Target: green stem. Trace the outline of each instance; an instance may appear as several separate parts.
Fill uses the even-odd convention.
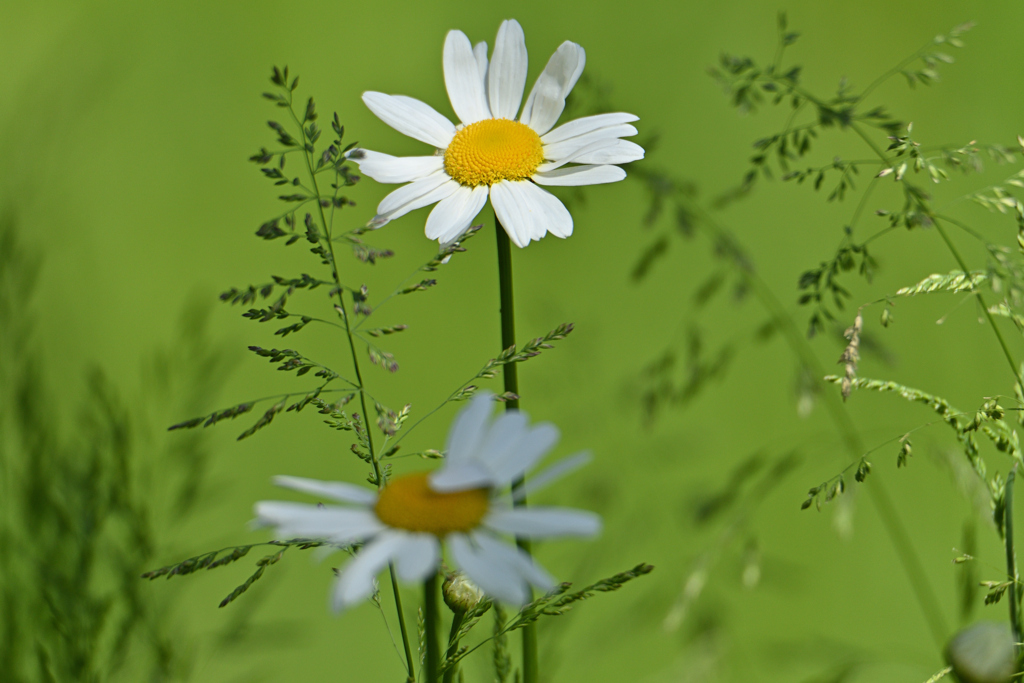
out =
[[[440,664],[440,650],[438,636],[438,629],[440,618],[438,607],[438,575],[435,571],[424,583],[424,622],[426,655],[425,660],[425,683],[437,683]]]
[[[407,666],[407,683],[415,683],[416,680],[413,665],[413,655],[409,640],[405,635],[407,632],[399,587],[397,581],[396,573],[393,562],[389,564],[391,583],[395,600],[401,635],[402,633]]]
[[[1013,358],[1007,342],[995,321],[983,296],[979,291],[974,293],[987,320],[997,339],[1003,354],[1009,364],[1016,381],[1024,388],[1024,384],[1019,373],[1019,366]],[[969,272],[966,263],[955,247],[950,237],[936,216],[929,214],[937,231],[938,231],[946,245],[961,269],[965,274]]]
[[[1004,492],[1004,533],[1008,579],[1012,582],[1009,592],[1009,605],[1010,619],[1014,642],[1021,643],[1020,606],[1020,592],[1018,588],[1018,580],[1013,543],[1013,489],[1017,466],[1014,465],[1007,477]]]
[[[331,271],[335,283],[339,303],[335,308],[342,320],[350,351],[363,415],[364,429],[368,442],[371,462],[378,487],[382,488],[384,483],[373,442],[366,402],[365,391],[351,326],[343,296],[345,289],[340,280],[331,232],[331,224],[326,220],[310,151],[312,147],[307,137],[305,127],[295,114],[293,109],[290,105],[289,110],[301,133],[306,165],[317,201],[316,203],[331,259]],[[403,613],[395,569],[392,563],[389,568],[393,588],[396,598],[396,603],[401,635],[407,659],[408,683],[415,683],[414,667],[410,643]]]
[[[501,223],[495,215],[499,280],[500,311],[501,327],[501,339],[502,351],[516,344],[515,330],[511,251],[511,242]],[[506,401],[506,409],[511,410],[519,408],[517,363],[507,363],[503,368],[504,390],[516,396]]]
[[[515,334],[511,245],[508,235],[495,214],[499,281],[502,351],[515,344]],[[522,629],[522,655],[523,683],[535,683],[538,679],[538,661],[536,624],[530,624]],[[504,390],[516,397],[506,401],[506,410],[514,410],[519,409],[517,363],[507,363],[503,367]],[[529,541],[523,538],[516,537],[516,545],[528,554],[531,550]],[[518,506],[526,506],[525,496],[515,496],[513,505]],[[523,486],[523,477],[512,482],[513,491]]]
[[[857,102],[863,102],[871,92],[891,77],[899,73],[907,66],[920,58],[923,52],[934,48],[934,42],[930,42],[922,47],[890,69],[879,76],[862,91],[857,97]]]
[[[464,612],[455,612],[453,616],[447,648],[445,656],[446,661],[454,656],[458,650],[459,645],[458,634],[464,620]],[[456,673],[459,665],[456,663],[450,666],[445,672],[443,676],[443,683],[454,683]]]

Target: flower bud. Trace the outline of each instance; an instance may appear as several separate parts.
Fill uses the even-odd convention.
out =
[[[445,603],[454,613],[459,614],[465,613],[475,607],[483,597],[483,592],[480,588],[470,581],[461,573],[456,572],[447,575],[442,587],[442,592]]]
[[[1014,638],[1008,625],[994,622],[980,622],[958,632],[948,644],[945,653],[947,661],[952,667],[959,680],[965,683],[1008,683],[1013,680],[1016,662]]]

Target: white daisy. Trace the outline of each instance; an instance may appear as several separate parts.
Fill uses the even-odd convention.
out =
[[[521,248],[549,232],[564,239],[573,233],[573,219],[561,201],[538,185],[567,186],[609,183],[625,179],[625,171],[616,165],[644,158],[641,146],[620,138],[638,133],[630,123],[639,118],[629,113],[610,113],[580,118],[552,129],[565,107],[565,99],[583,72],[586,54],[580,45],[566,40],[556,51],[537,80],[518,118],[527,75],[527,54],[523,30],[515,20],[505,20],[500,27],[490,63],[484,41],[473,47],[465,34],[455,29],[448,33],[442,56],[447,93],[461,124],[455,125],[424,102],[408,97],[366,91],[362,99],[376,116],[401,133],[436,147],[434,156],[396,157],[368,150],[357,150],[352,156],[364,174],[382,183],[410,183],[386,196],[372,222],[376,228],[417,208],[437,203],[426,221],[426,236],[446,244],[457,240],[490,197],[495,213],[514,243]]]
[[[558,442],[559,430],[546,422],[530,427],[526,414],[509,410],[491,422],[493,395],[482,393],[457,415],[449,434],[445,464],[434,473],[418,473],[394,478],[379,492],[355,485],[282,476],[274,479],[278,485],[336,501],[347,505],[316,505],[279,501],[257,502],[255,509],[259,524],[276,527],[276,538],[315,538],[340,546],[365,543],[340,574],[330,599],[334,610],[342,610],[372,595],[376,576],[391,562],[402,581],[422,581],[439,568],[443,541],[451,560],[491,598],[520,605],[531,599],[528,584],[547,591],[555,581],[522,550],[497,538],[501,534],[537,539],[559,536],[589,536],[598,533],[601,523],[597,514],[573,509],[549,507],[513,508],[510,493],[499,493],[536,464]],[[582,454],[560,462],[526,484],[524,494],[547,484],[583,463],[587,456]]]

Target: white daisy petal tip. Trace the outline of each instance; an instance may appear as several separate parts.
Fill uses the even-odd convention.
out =
[[[398,95],[392,95],[368,90],[361,98],[371,111],[386,124],[405,135],[442,149],[447,147],[455,132],[455,126],[445,117],[428,105],[414,98]]]
[[[480,391],[472,398],[467,406],[458,413],[450,428],[446,450],[445,469],[455,464],[469,459],[476,453],[483,438],[491,416],[494,394],[487,391]]]
[[[529,126],[539,135],[544,135],[552,128],[564,109],[566,97],[575,85],[582,73],[585,65],[585,52],[581,46],[570,41],[564,41],[549,60],[544,70],[538,78],[524,106],[520,121]]]
[[[260,514],[261,506],[267,501],[261,501],[254,504],[253,509],[254,518],[247,523],[247,528],[251,531],[257,531],[272,527],[273,523]]]
[[[579,186],[614,183],[626,178],[626,171],[617,165],[578,165],[559,168],[552,171],[536,174],[533,179],[537,184],[548,186]]]
[[[447,34],[443,50],[443,67],[446,87],[452,107],[462,124],[471,124],[491,116],[485,91],[484,81],[485,73],[480,70],[478,59],[468,38],[462,31],[452,30]]]
[[[377,497],[376,493],[366,488],[342,482],[333,482],[289,476],[276,476],[272,479],[275,485],[290,489],[318,497],[340,502],[364,505],[373,503]]]
[[[530,539],[537,539],[563,537],[579,537],[584,538],[596,536],[601,532],[602,524],[600,516],[592,512],[568,508],[542,507],[503,509],[490,512],[486,523],[488,527],[496,531]]]
[[[435,239],[440,243],[452,243],[468,230],[474,217],[480,212],[486,202],[488,195],[487,189],[484,185],[471,189],[461,185],[454,193],[447,198],[437,203],[429,215],[425,227],[425,233],[428,238]]]
[[[360,172],[378,182],[383,183],[404,183],[413,182],[427,177],[441,170],[443,159],[437,156],[405,157],[395,157],[391,155],[364,149],[360,150],[361,154],[354,162],[358,164]]]
[[[502,22],[499,28],[491,61],[488,70],[488,98],[491,114],[496,118],[515,119],[521,105],[527,74],[528,60],[524,33],[519,23],[514,18]]]
[[[403,532],[385,531],[366,544],[343,569],[335,585],[332,597],[332,606],[336,612],[361,602],[373,595],[376,589],[376,576],[403,551],[403,546],[407,543],[408,535]]]
[[[587,450],[562,459],[533,476],[522,486],[515,489],[511,494],[511,500],[519,501],[549,485],[591,462],[592,454]]]

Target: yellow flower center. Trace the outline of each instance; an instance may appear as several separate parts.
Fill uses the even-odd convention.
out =
[[[379,519],[390,527],[434,534],[441,537],[449,533],[470,531],[478,526],[488,510],[489,495],[487,489],[472,489],[447,493],[438,493],[429,488],[428,473],[419,473],[393,479],[380,493],[374,511]]]
[[[517,121],[501,119],[485,119],[468,125],[456,133],[444,154],[444,166],[448,175],[463,185],[474,187],[481,185],[491,185],[501,180],[524,180],[532,176],[543,159],[543,144],[538,134],[528,126]]]

